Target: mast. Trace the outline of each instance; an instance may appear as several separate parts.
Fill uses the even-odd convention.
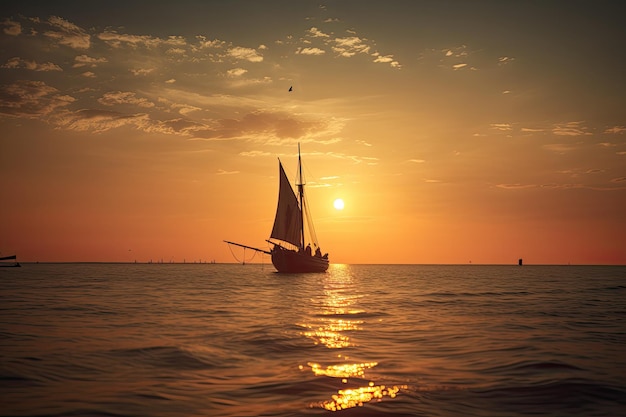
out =
[[[300,206],[301,213],[300,220],[301,247],[304,251],[305,245],[304,222],[305,211],[304,204],[304,186],[303,181],[301,160],[300,147],[300,143],[298,143],[298,173],[299,177],[298,190]]]

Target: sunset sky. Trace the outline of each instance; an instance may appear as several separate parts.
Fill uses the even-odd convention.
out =
[[[309,200],[320,244],[332,263],[391,263],[514,264],[521,256],[527,264],[626,264],[626,29],[623,6],[614,1],[287,1],[97,1],[13,2],[0,8],[0,254],[17,253],[19,261],[235,261],[224,239],[266,249],[277,205],[279,157],[291,179],[296,175],[297,143],[301,144]],[[343,211],[332,206],[337,197],[346,202]]]

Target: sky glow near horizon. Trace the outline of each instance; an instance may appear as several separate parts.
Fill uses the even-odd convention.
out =
[[[16,253],[22,261],[234,261],[223,239],[264,248],[272,225],[278,189],[277,156],[293,180],[296,171],[297,143],[301,144],[309,200],[321,248],[337,263],[516,263],[521,256],[528,263],[626,264],[626,45],[620,10],[614,3],[552,2],[548,4],[505,4],[501,2],[347,1],[183,2],[153,5],[143,2],[67,2],[8,5],[0,18],[0,183],[4,196],[0,211],[0,253]],[[332,207],[337,198],[346,202],[343,211]]]

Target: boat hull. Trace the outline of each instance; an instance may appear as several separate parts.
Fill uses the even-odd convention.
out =
[[[286,249],[280,246],[276,246],[272,249],[271,254],[272,262],[277,271],[283,273],[298,273],[321,272],[325,272],[328,268],[329,262],[327,257],[312,256],[308,254]]]

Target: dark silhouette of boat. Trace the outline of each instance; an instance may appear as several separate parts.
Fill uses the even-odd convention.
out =
[[[21,266],[17,260],[16,255],[12,255],[8,256],[0,257],[0,267],[21,267]],[[5,262],[7,261],[15,261],[13,262]]]
[[[224,241],[227,243],[265,253],[271,255],[272,263],[278,272],[293,273],[318,272],[324,272],[328,269],[329,263],[328,254],[322,254],[315,232],[305,196],[305,184],[303,176],[300,149],[298,145],[297,195],[294,191],[279,159],[279,196],[274,224],[268,242],[274,246],[269,251],[229,241]]]

